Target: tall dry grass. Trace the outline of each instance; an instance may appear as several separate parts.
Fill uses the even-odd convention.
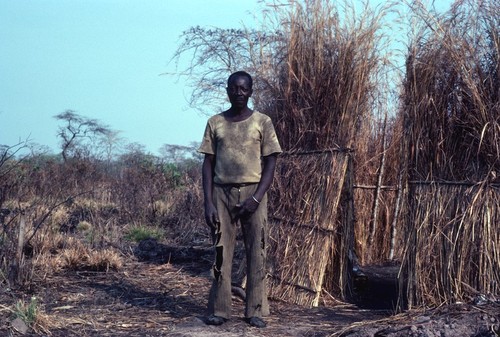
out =
[[[384,56],[379,51],[384,37],[380,31],[384,10],[378,11],[365,10],[357,13],[353,3],[345,1],[342,5],[320,0],[294,1],[279,17],[279,24],[283,30],[282,47],[277,49],[273,76],[278,77],[272,92],[275,99],[264,109],[274,117],[280,141],[285,149],[289,151],[320,150],[337,147],[352,148],[359,144],[358,133],[364,123],[369,123],[376,105],[375,98],[379,90],[377,73],[381,67]],[[283,7],[276,6],[276,11],[284,11]]]
[[[395,115],[391,83],[395,67],[389,46],[393,37],[388,34],[386,17],[390,14],[395,15],[395,6],[391,3],[374,8],[366,2],[292,1],[285,5],[278,3],[271,4],[276,25],[282,32],[275,44],[275,53],[272,60],[264,63],[266,67],[260,75],[265,85],[260,88],[266,98],[260,100],[257,108],[270,114],[274,120],[279,139],[285,149],[291,152],[312,151],[334,148],[353,149],[355,180],[357,185],[375,187],[380,179],[381,185],[396,186],[398,181],[400,121]],[[391,255],[391,235],[394,222],[394,192],[378,191],[373,188],[356,188],[356,249],[360,262],[365,263],[386,261]],[[396,250],[400,252],[400,235],[397,231]],[[387,128],[383,128],[384,115],[388,115]],[[373,231],[371,241],[366,235]],[[386,164],[380,166],[383,157]]]
[[[336,216],[353,212],[348,204],[353,197],[343,198],[345,188],[352,190],[353,166],[347,164],[353,155],[358,163],[364,163],[380,149],[365,149],[375,137],[374,126],[387,103],[381,98],[386,87],[382,74],[389,62],[384,52],[385,37],[381,31],[383,19],[389,8],[372,9],[367,6],[358,12],[354,2],[333,3],[329,1],[292,1],[285,6],[275,3],[273,7],[276,23],[281,33],[271,65],[272,72],[267,73],[265,91],[269,98],[255,108],[269,113],[274,120],[278,138],[289,156],[283,156],[278,169],[277,186],[271,208],[280,220],[272,225],[271,232],[275,239],[271,243],[274,266],[282,266],[275,269],[271,291],[290,301],[311,305],[318,305],[323,285],[335,296],[342,298],[346,294],[348,267],[348,256],[353,250],[353,215],[346,222]],[[341,200],[347,205],[340,205]]]
[[[397,201],[401,190],[399,184],[401,157],[402,118],[396,116],[388,119],[387,125],[384,129],[382,119],[373,120],[369,126],[369,130],[364,129],[360,138],[364,145],[357,147],[354,155],[355,163],[354,201],[355,207],[355,249],[360,265],[384,263],[389,260],[400,260],[403,245],[402,234],[399,227],[399,220],[401,215],[397,206]]]
[[[490,176],[495,179],[499,166],[500,150],[500,94],[499,90],[500,82],[499,58],[500,42],[499,30],[500,24],[500,6],[496,1],[465,2],[458,2],[451,11],[442,16],[433,16],[419,8],[414,9],[423,26],[417,33],[410,47],[406,65],[406,76],[403,99],[406,128],[412,131],[406,134],[410,161],[409,174],[411,180],[428,180],[437,179],[455,181],[480,181]]]
[[[409,306],[424,305],[437,305],[459,301],[467,301],[480,294],[498,296],[500,279],[500,258],[498,254],[500,225],[499,212],[500,128],[500,36],[500,3],[493,1],[460,1],[448,12],[440,16],[425,11],[420,7],[413,7],[414,19],[421,24],[409,49],[403,92],[404,134],[404,149],[407,155],[406,169],[407,189],[403,227],[406,239],[403,274],[403,288]]]

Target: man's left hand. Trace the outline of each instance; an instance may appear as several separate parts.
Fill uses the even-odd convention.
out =
[[[251,197],[246,199],[243,203],[235,205],[238,209],[238,216],[248,216],[254,213],[257,209],[259,205],[260,204]]]

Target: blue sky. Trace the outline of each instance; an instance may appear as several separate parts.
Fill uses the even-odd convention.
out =
[[[53,116],[69,109],[87,117],[97,119],[118,131],[127,143],[138,143],[144,145],[148,151],[156,153],[163,144],[189,145],[193,141],[200,142],[207,117],[189,108],[186,100],[192,89],[172,76],[161,76],[162,73],[174,71],[174,64],[168,64],[179,43],[179,38],[183,31],[194,26],[230,28],[252,27],[263,5],[257,0],[5,0],[0,0],[0,145],[12,145],[29,138],[32,142],[50,147],[53,152],[58,152],[57,123]],[[448,9],[450,0],[438,2],[446,3]]]
[[[191,141],[200,141],[207,117],[189,108],[186,99],[191,90],[174,77],[159,75],[174,70],[174,65],[168,63],[179,43],[179,37],[184,30],[196,25],[235,28],[253,24],[253,12],[261,8],[256,0],[148,0],[144,1],[120,0],[0,0],[0,145],[11,145],[28,138],[39,144],[49,146],[56,153],[58,149],[57,130],[58,122],[52,117],[70,108],[83,116],[97,119],[118,131],[127,142],[144,144],[147,150],[156,153],[162,144],[188,145]]]

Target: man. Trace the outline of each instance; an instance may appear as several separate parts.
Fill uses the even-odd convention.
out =
[[[248,102],[253,92],[253,79],[247,72],[239,71],[229,75],[226,90],[231,106],[228,110],[213,116],[208,121],[199,151],[205,154],[202,170],[204,197],[205,219],[211,229],[215,250],[215,261],[213,267],[214,278],[209,297],[209,316],[206,323],[210,325],[221,325],[230,318],[231,308],[231,269],[236,237],[237,224],[241,224],[247,260],[247,278],[245,320],[251,325],[259,328],[267,326],[262,317],[269,313],[267,299],[265,262],[267,238],[267,192],[273,179],[277,156],[281,151],[271,119],[265,115],[248,107]]]

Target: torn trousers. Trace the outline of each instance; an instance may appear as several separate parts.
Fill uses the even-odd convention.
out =
[[[220,222],[217,228],[213,230],[212,234],[215,251],[215,261],[213,267],[213,281],[209,296],[208,310],[210,314],[229,319],[231,315],[231,284],[232,264],[236,240],[236,235],[239,225],[241,226],[245,247],[247,268],[246,299],[245,317],[260,317],[269,315],[269,308],[267,296],[266,275],[266,250],[268,230],[267,219],[267,194],[263,198],[255,212],[249,216],[238,218],[236,205],[251,197],[257,188],[257,183],[247,185],[215,185],[213,195]]]

